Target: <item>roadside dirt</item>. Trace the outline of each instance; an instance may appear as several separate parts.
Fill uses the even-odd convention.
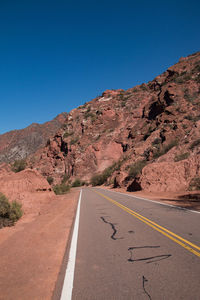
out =
[[[79,193],[79,189],[72,189],[68,194],[60,196],[56,196],[52,199],[40,207],[40,211],[36,214],[32,214],[26,213],[18,223],[13,227],[0,229],[0,300],[26,300],[51,299],[62,261],[76,210]]]
[[[118,192],[120,192],[128,194],[137,197],[148,198],[148,199],[156,201],[161,202],[180,207],[189,209],[194,210],[200,211],[200,191],[195,191],[187,192],[185,191],[177,193],[173,192],[157,192],[159,193],[151,192],[140,191],[136,192],[127,192],[125,188],[112,188],[104,186],[101,187],[104,188]]]
[[[51,300],[62,262],[75,214],[79,195],[79,187],[71,190],[68,194],[60,196],[49,197],[49,200],[39,201],[40,193],[38,193],[38,202],[40,205],[33,213],[27,209],[26,213],[18,223],[13,227],[0,229],[0,300],[39,300],[37,299],[47,300]],[[112,189],[109,187],[101,186],[107,189],[153,200],[200,211],[200,192],[167,193],[133,192],[128,192],[122,188]]]

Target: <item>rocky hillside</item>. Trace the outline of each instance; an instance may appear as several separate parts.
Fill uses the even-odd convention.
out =
[[[16,130],[0,135],[0,163],[5,162],[11,162],[18,159],[24,159],[29,155],[33,153],[38,149],[45,146],[48,139],[56,133],[58,129],[62,126],[65,121],[67,113],[62,113],[56,117],[56,118],[49,122],[47,122],[41,125],[36,123],[32,124],[26,128],[21,130]]]
[[[107,90],[100,96],[70,112],[63,126],[48,142],[45,146],[29,157],[28,163],[31,168],[35,168],[44,176],[50,176],[54,178],[54,184],[62,181],[63,177],[70,182],[78,178],[89,182],[92,180],[93,185],[100,184],[111,184],[116,187],[124,186],[131,191],[143,189],[149,191],[173,191],[194,190],[200,188],[200,51],[185,58],[181,58],[178,63],[171,67],[165,72],[147,84],[143,84],[127,90]]]

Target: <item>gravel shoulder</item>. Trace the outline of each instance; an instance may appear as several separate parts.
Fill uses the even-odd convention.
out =
[[[41,206],[39,213],[35,214],[25,214],[22,218],[14,227],[6,228],[0,230],[0,292],[0,299],[3,300],[47,299],[51,299],[60,269],[73,222],[76,210],[79,194],[79,189],[72,189],[68,194],[60,196],[56,196],[47,203]]]

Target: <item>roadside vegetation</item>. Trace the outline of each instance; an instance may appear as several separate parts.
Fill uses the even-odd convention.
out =
[[[101,185],[107,182],[108,178],[114,173],[114,171],[120,170],[120,168],[122,164],[126,158],[125,158],[121,160],[120,160],[117,162],[116,162],[109,167],[104,170],[101,174],[97,174],[95,175],[91,178],[91,182],[92,186],[96,186]]]
[[[56,195],[61,195],[65,194],[70,191],[70,185],[69,185],[66,183],[69,178],[67,175],[68,174],[64,174],[63,178],[62,179],[61,184],[58,184],[53,187],[53,190]]]
[[[56,195],[60,195],[65,194],[70,191],[70,186],[65,184],[66,183],[60,183],[62,184],[58,184],[53,187],[54,192]]]
[[[0,193],[0,228],[2,228],[8,226],[12,226],[22,217],[23,213],[22,209],[21,208],[21,204],[17,203],[19,202],[14,201],[10,203],[4,194]]]
[[[70,191],[70,188],[73,187],[80,187],[86,185],[88,185],[88,183],[79,179],[78,178],[74,180],[70,185],[70,183],[66,183],[68,179],[69,179],[67,175],[64,175],[62,180],[61,184],[58,184],[53,187],[53,191],[54,189],[55,194],[60,195],[65,194]]]
[[[65,194],[69,192],[71,187],[82,187],[80,186],[88,185],[88,183],[79,179],[78,178],[73,181],[72,183],[68,182],[67,182],[69,178],[66,174],[63,177],[61,184],[58,184],[53,186],[53,190],[56,195],[60,195]],[[48,179],[47,180],[49,183]]]
[[[72,187],[79,187],[87,184],[85,183],[87,182],[83,181],[79,180],[81,179],[75,179],[71,186]]]

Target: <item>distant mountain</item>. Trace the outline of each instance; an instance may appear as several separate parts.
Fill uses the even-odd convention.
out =
[[[54,183],[60,183],[63,177],[70,182],[76,179],[91,181],[94,185],[104,183],[115,187],[124,186],[130,191],[134,191],[143,189],[150,191],[178,191],[200,189],[200,51],[185,58],[181,58],[178,63],[173,66],[152,81],[126,90],[107,90],[100,96],[70,112],[67,117],[64,126],[50,139],[48,144],[34,153],[28,160],[31,167],[36,168],[44,176],[50,176],[54,178]]]
[[[67,118],[67,113],[62,113],[55,118],[51,121],[41,124],[34,123],[24,129],[20,130],[14,130],[1,135],[0,136],[0,163],[5,162],[11,162],[15,160],[22,159],[26,158],[29,155],[33,153],[40,148],[45,146],[49,138],[54,135],[57,131],[65,122],[66,116]]]

